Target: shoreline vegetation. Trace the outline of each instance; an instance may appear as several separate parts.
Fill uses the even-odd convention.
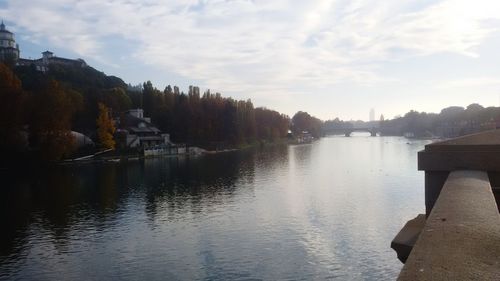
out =
[[[96,157],[91,157],[95,155],[90,155],[84,159],[64,159],[53,163],[56,164],[64,165],[79,164],[85,164],[109,162],[122,163],[132,161],[137,161],[147,159],[169,157],[185,157],[198,156],[206,154],[210,155],[217,154],[239,151],[243,150],[260,148],[279,145],[284,145],[297,144],[293,140],[287,139],[281,139],[270,142],[262,141],[249,144],[240,145],[236,147],[217,150],[207,150],[196,147],[192,147],[194,150],[187,149],[186,153],[172,154],[167,154],[147,156],[141,153],[131,154],[116,153],[116,151],[106,151],[111,153],[109,154],[101,153]]]
[[[89,157],[101,151],[112,151],[114,159],[140,157],[146,147],[132,148],[128,146],[126,132],[121,126],[126,118],[125,111],[138,108],[155,129],[165,134],[169,144],[199,148],[197,153],[217,153],[276,143],[306,143],[329,134],[341,133],[361,127],[374,129],[379,135],[404,136],[411,138],[449,138],[496,128],[500,118],[500,107],[485,108],[477,104],[471,104],[466,108],[454,106],[443,109],[439,114],[411,111],[404,115],[386,121],[382,115],[379,121],[345,121],[338,119],[323,121],[301,110],[292,117],[264,107],[254,107],[251,100],[236,100],[230,97],[224,97],[219,93],[213,93],[208,89],[203,92],[197,86],[190,86],[186,94],[177,87],[168,85],[163,91],[155,88],[149,80],[141,85],[133,86],[114,76],[109,76],[89,66],[80,67],[71,65],[51,65],[47,71],[39,71],[33,66],[10,66],[0,63],[0,152],[2,156],[0,167],[17,166],[12,163],[54,163]],[[84,139],[84,144],[78,144],[76,135]]]

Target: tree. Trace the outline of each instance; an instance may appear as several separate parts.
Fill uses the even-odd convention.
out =
[[[480,111],[484,110],[484,107],[477,103],[473,103],[473,104],[468,105],[466,109],[468,111],[476,112],[480,112]]]
[[[73,151],[75,147],[75,143],[74,138],[71,133],[71,122],[76,109],[72,103],[72,99],[65,89],[61,87],[57,81],[53,80],[49,80],[42,83],[32,97],[32,111],[30,123],[31,141],[32,146],[39,151],[41,160],[59,160],[70,155]]]
[[[306,112],[298,111],[292,118],[292,130],[294,134],[299,134],[305,131],[309,132],[313,137],[318,138],[321,136],[322,121],[310,115]]]
[[[96,121],[97,129],[97,135],[98,141],[102,148],[107,149],[114,149],[116,144],[113,138],[113,135],[116,129],[112,120],[109,115],[109,109],[102,103],[98,103],[99,113],[98,117]]]
[[[21,82],[9,68],[0,62],[0,145],[0,149],[5,156],[5,152],[14,152],[23,148],[26,144],[23,135],[22,137],[23,123],[25,121],[26,103],[26,95],[22,89]]]
[[[105,104],[108,108],[117,113],[125,111],[131,108],[132,102],[130,98],[126,93],[124,89],[117,87],[109,89],[102,91],[101,102]]]
[[[155,95],[158,91],[155,89],[150,81],[144,82],[143,85],[142,97],[143,97],[142,103],[142,107],[144,111],[144,112],[147,116],[151,116],[153,113],[155,106]]]

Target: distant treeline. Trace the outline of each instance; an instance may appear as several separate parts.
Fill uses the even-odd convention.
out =
[[[380,122],[380,130],[383,135],[401,135],[408,134],[417,137],[455,137],[478,132],[486,130],[495,129],[500,119],[500,107],[484,107],[478,104],[471,104],[465,108],[456,106],[445,108],[438,114],[413,111],[408,112],[404,116],[395,118],[391,120],[384,120]]]
[[[343,121],[338,119],[325,121],[322,128],[324,134],[330,134],[341,133],[346,129],[362,127],[365,128],[379,128],[378,130],[382,135],[424,137],[455,137],[487,130],[495,129],[500,123],[500,107],[484,107],[478,104],[471,104],[465,108],[464,107],[454,106],[443,109],[440,113],[430,113],[411,111],[402,116],[394,117],[396,118],[386,121],[382,115],[380,120],[367,122],[361,121]]]
[[[343,132],[344,129],[349,129],[354,127],[354,123],[352,122],[347,121],[343,121],[338,118],[333,119],[335,120],[328,120],[324,122],[323,121],[322,130],[324,134],[332,134],[339,133]],[[363,125],[365,122],[361,121]]]

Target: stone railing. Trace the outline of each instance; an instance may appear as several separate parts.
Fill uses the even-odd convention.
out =
[[[391,247],[396,250],[399,259],[405,263],[398,280],[500,280],[500,218],[497,201],[500,176],[500,130],[498,130],[427,145],[425,149],[419,153],[419,170],[425,170],[425,197],[426,213],[408,222],[393,240]]]

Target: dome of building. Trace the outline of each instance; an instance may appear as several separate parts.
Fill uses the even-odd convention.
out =
[[[0,25],[0,39],[5,40],[13,40],[14,42],[14,37],[12,32],[11,32],[5,28],[5,23],[4,25],[3,20]]]
[[[6,29],[4,22],[2,21],[0,25],[0,60],[4,61],[9,58],[10,59],[18,60],[19,56],[19,50],[18,46],[17,46],[14,38],[14,34]]]

